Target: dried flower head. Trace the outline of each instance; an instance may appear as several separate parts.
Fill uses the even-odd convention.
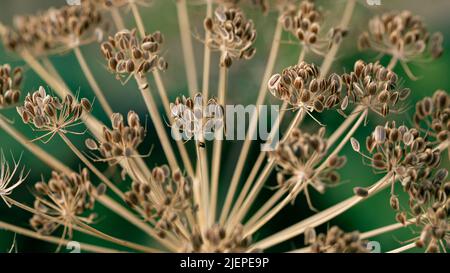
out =
[[[290,104],[293,108],[306,110],[309,113],[314,111],[321,112],[325,109],[330,109],[341,103],[340,94],[342,87],[341,81],[339,76],[335,74],[331,74],[327,79],[321,79],[319,68],[313,64],[309,64],[305,62],[301,62],[300,64],[284,69],[281,74],[276,74],[271,77],[268,83],[268,87],[272,95]]]
[[[67,95],[62,102],[58,97],[54,97],[47,94],[45,89],[41,86],[37,91],[27,95],[23,106],[17,107],[17,111],[25,124],[29,124],[37,131],[48,132],[34,140],[42,139],[49,136],[49,141],[56,133],[61,133],[65,134],[69,133],[76,134],[82,134],[74,131],[72,128],[80,124],[79,122],[83,115],[91,111],[92,107],[91,103],[86,98],[82,98],[79,103],[72,95]]]
[[[248,252],[251,242],[251,237],[244,237],[244,230],[242,225],[238,225],[229,231],[217,224],[216,224],[211,227],[207,229],[203,235],[198,232],[194,232],[188,242],[186,247],[182,252],[207,253],[241,253]]]
[[[121,162],[123,159],[127,160],[134,157],[139,157],[140,155],[136,153],[137,146],[143,142],[145,135],[145,130],[141,123],[138,115],[133,111],[129,111],[127,117],[127,124],[125,123],[123,115],[118,113],[114,113],[111,118],[112,128],[103,127],[102,139],[97,141],[90,138],[86,139],[85,143],[88,149],[92,151],[98,151],[101,155],[96,157],[96,161],[108,162],[109,165],[114,165]]]
[[[102,15],[95,5],[89,1],[83,1],[81,5],[67,5],[57,9],[53,8],[36,15],[17,16],[14,20],[14,28],[9,28],[3,36],[3,40],[7,48],[14,51],[19,51],[22,49],[27,49],[33,54],[38,55],[56,53],[95,41],[101,40],[103,36],[103,31],[105,28],[102,21]]]
[[[133,182],[130,191],[125,193],[127,203],[134,208],[140,210],[141,215],[149,222],[154,223],[155,227],[159,232],[160,237],[164,237],[167,233],[174,232],[180,234],[179,225],[185,225],[187,222],[187,217],[194,215],[195,211],[195,207],[193,199],[193,182],[191,177],[183,175],[179,170],[172,172],[166,164],[162,166],[154,168],[148,181]]]
[[[23,183],[29,175],[25,173],[25,168],[19,169],[20,158],[17,162],[13,159],[13,164],[12,168],[7,161],[2,150],[0,153],[0,196],[7,206],[11,207],[6,197],[11,194],[13,190]]]
[[[251,59],[257,50],[253,47],[256,37],[256,30],[252,20],[248,20],[240,9],[236,8],[229,8],[221,6],[215,10],[213,18],[206,18],[204,22],[205,30],[210,33],[210,39],[205,42],[210,49],[214,51],[220,51],[221,55],[220,61],[220,65],[228,68],[232,65],[233,59]]]
[[[422,228],[420,236],[416,241],[416,246],[422,248],[426,247],[426,252],[429,253],[446,252],[450,245],[450,215],[449,210],[450,202],[447,201],[447,204],[438,208],[429,208],[424,215],[420,217],[418,225]]]
[[[446,91],[442,90],[437,90],[432,97],[426,97],[420,101],[416,105],[416,110],[413,119],[415,125],[418,130],[423,130],[436,139],[437,142],[444,142],[450,138],[450,96]]]
[[[189,140],[193,138],[201,142],[204,140],[210,140],[214,137],[214,133],[223,129],[224,123],[223,119],[224,117],[224,111],[221,105],[217,101],[216,99],[212,98],[206,101],[199,92],[192,100],[192,98],[180,97],[176,98],[175,103],[171,103],[170,107],[171,111],[172,127],[173,132],[182,134],[182,138],[185,140]]]
[[[335,185],[341,180],[337,170],[343,167],[346,162],[346,158],[337,156],[328,159],[326,167],[319,170],[318,167],[327,155],[327,141],[324,137],[326,129],[322,127],[316,134],[310,134],[303,132],[296,128],[285,142],[280,143],[275,151],[271,152],[271,156],[275,159],[276,164],[279,168],[277,178],[278,185],[289,190],[293,200],[303,190],[310,204],[307,186],[309,185],[322,194],[327,187]]]
[[[112,37],[110,36],[107,42],[102,43],[101,47],[101,51],[108,63],[109,70],[116,75],[118,79],[136,74],[143,75],[157,69],[162,71],[167,69],[168,65],[166,61],[159,54],[163,41],[163,36],[158,30],[152,34],[148,34],[141,40],[137,37],[136,28],[132,30],[123,30],[118,32]]]
[[[305,242],[310,245],[311,252],[314,253],[366,253],[370,252],[367,246],[368,242],[366,240],[362,240],[358,231],[355,231],[350,233],[346,233],[337,226],[333,226],[328,230],[327,234],[321,233],[316,236],[314,232],[310,232],[311,236],[308,236],[308,240]]]
[[[427,55],[435,59],[441,56],[443,51],[442,42],[443,44],[443,37],[441,33],[435,33],[430,35],[425,25],[420,17],[414,15],[409,11],[403,11],[399,12],[389,12],[375,17],[369,21],[369,27],[368,31],[362,33],[359,38],[358,45],[360,49],[370,49],[383,54],[389,55],[396,59],[400,60],[404,64],[405,70],[411,78],[414,78],[406,63]]]
[[[47,235],[52,233],[57,230],[61,225],[65,227],[61,238],[67,237],[72,238],[73,225],[91,224],[96,216],[92,211],[97,197],[105,192],[106,188],[104,184],[100,184],[97,188],[91,183],[87,169],[83,169],[80,173],[74,173],[69,174],[53,172],[48,182],[40,181],[35,184],[36,196],[34,207],[36,214],[30,219],[30,223],[33,228],[40,233]]]
[[[23,72],[21,68],[17,67],[12,70],[10,64],[0,65],[0,109],[9,107],[13,105],[18,103],[20,99],[20,86],[22,82],[23,78]]]
[[[361,59],[355,63],[353,71],[342,75],[342,80],[346,88],[346,93],[341,105],[341,110],[346,110],[349,104],[359,105],[365,109],[369,109],[385,118],[390,113],[398,113],[404,110],[401,103],[407,99],[411,93],[410,89],[406,88],[400,89],[398,77],[396,73],[384,67],[379,62],[366,64]]]

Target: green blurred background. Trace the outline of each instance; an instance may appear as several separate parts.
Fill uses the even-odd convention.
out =
[[[355,61],[360,58],[366,61],[376,61],[376,53],[360,53],[356,47],[356,36],[367,27],[368,20],[372,15],[390,10],[408,9],[423,17],[431,32],[442,31],[445,38],[450,37],[448,14],[450,4],[448,0],[423,1],[419,0],[381,0],[382,6],[368,6],[365,1],[359,0],[352,20],[349,37],[345,39],[333,67],[334,72],[350,71]],[[276,18],[274,11],[265,17],[258,9],[246,8],[247,16],[255,21],[258,33],[256,57],[249,61],[235,63],[230,71],[227,104],[254,104],[270,47]],[[161,30],[166,39],[163,54],[169,64],[169,70],[162,75],[171,100],[180,95],[187,94],[187,88],[175,5],[175,1],[154,0],[151,5],[140,9],[147,31]],[[114,110],[123,113],[131,109],[137,111],[143,119],[147,115],[145,106],[133,80],[123,87],[106,69],[97,43],[82,47],[90,66]],[[389,206],[389,194],[383,192],[351,209],[318,230],[325,231],[328,225],[338,225],[346,231],[356,230],[365,231],[395,222],[395,213]],[[315,207],[322,210],[352,195],[352,188],[356,186],[368,186],[379,179],[369,167],[362,164],[361,157],[347,146],[341,153],[347,155],[348,163],[341,173],[343,183],[338,187],[329,189],[324,195],[313,192],[312,197]],[[449,56],[446,51],[441,59],[432,62],[410,65],[419,80],[413,81],[407,78],[400,66],[395,69],[404,79],[404,85],[412,89],[411,107],[422,97],[431,95],[437,89],[450,89]],[[50,169],[31,154],[6,133],[0,130],[0,146],[6,154],[13,153],[16,158],[23,152],[22,162],[31,172],[26,183],[14,192],[13,198],[32,205],[33,199],[30,190],[35,182],[50,175]],[[99,216],[96,228],[118,237],[145,244],[151,244],[151,238],[99,205],[95,208]],[[94,97],[72,53],[50,57],[71,90],[80,90],[81,96]],[[61,6],[65,4],[65,0],[3,0],[0,9],[0,22],[10,26],[14,15],[34,13],[52,6]],[[313,214],[306,204],[305,197],[301,194],[293,206],[289,206],[253,237],[257,240]],[[222,199],[234,169],[234,163],[239,155],[242,142],[225,142],[221,173],[221,195]],[[40,145],[74,169],[80,168],[80,161],[55,137],[50,143]],[[409,228],[373,238],[381,243],[381,250],[386,251],[398,247],[400,243],[415,236]],[[147,138],[140,148],[143,154],[154,144],[154,151],[147,161],[150,167],[165,163],[153,129],[150,124]],[[57,247],[40,241],[17,235],[18,252],[53,252]],[[298,60],[299,47],[288,43],[282,43],[276,65],[276,72]],[[323,1],[317,1],[323,8],[328,26],[335,24],[342,13],[346,0]],[[29,215],[16,208],[9,209],[0,203],[1,220],[28,228]],[[189,10],[193,35],[203,36],[202,23],[206,8],[197,1],[192,1]],[[22,89],[24,94],[46,84],[29,68],[25,66],[26,76]],[[327,125],[328,135],[344,120],[335,111],[316,116]],[[31,138],[37,137],[28,126],[23,125],[15,110],[7,110],[0,113],[15,121],[15,127]],[[18,57],[0,46],[0,63],[10,63],[13,67],[25,65]],[[363,141],[374,126],[385,121],[372,115],[367,126],[358,130],[355,137]],[[13,242],[14,234],[0,230],[0,252],[7,251]],[[300,236],[269,250],[274,251],[284,251],[303,246]],[[214,53],[211,74],[211,93],[215,95],[218,69],[218,56]],[[203,45],[194,38],[195,55],[199,74],[202,70]],[[259,152],[259,145],[254,145],[246,163],[245,174],[249,172]],[[408,112],[395,118],[400,122],[410,126],[413,106]],[[312,131],[317,129],[317,124],[307,117],[301,128]],[[94,115],[106,123],[110,123],[97,102]],[[101,242],[76,232],[74,240],[93,243]],[[130,12],[125,8],[122,12],[128,26],[134,26]],[[321,64],[321,56],[308,55],[306,61]],[[83,137],[71,137],[79,148],[83,147]],[[265,189],[262,193],[260,202],[270,196],[271,190]],[[119,182],[119,187],[126,190],[130,182]],[[294,40],[284,32],[283,41]],[[279,103],[270,96],[267,103]],[[188,145],[193,159],[195,154],[192,146]],[[449,41],[445,39],[445,50],[449,49]],[[272,186],[275,182],[273,175],[269,182]],[[386,64],[390,61],[383,57],[382,62]],[[103,165],[99,165],[102,170],[107,168]],[[100,243],[105,246],[112,246],[107,243]],[[442,164],[448,165],[448,160]]]

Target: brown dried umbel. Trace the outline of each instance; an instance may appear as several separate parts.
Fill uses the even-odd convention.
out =
[[[148,34],[142,39],[138,39],[136,32],[136,28],[132,30],[123,30],[116,33],[113,37],[109,37],[107,42],[102,43],[101,47],[101,51],[108,63],[109,70],[114,73],[119,80],[123,77],[131,76],[137,74],[141,76],[149,72],[155,71],[157,69],[163,71],[167,69],[168,65],[166,61],[159,54],[163,41],[163,36],[158,30],[152,34]]]
[[[390,55],[404,62],[408,62],[424,55],[428,49],[431,58],[437,58],[441,56],[443,51],[442,44],[443,39],[441,33],[434,33],[431,37],[425,25],[420,17],[414,15],[409,11],[403,11],[399,12],[389,12],[375,17],[369,21],[369,30],[363,33],[359,38],[358,44],[361,49],[371,49],[380,53]]]
[[[244,233],[242,225],[238,225],[230,231],[228,231],[224,228],[217,224],[216,224],[211,227],[207,229],[203,235],[198,232],[194,232],[191,236],[186,248],[183,252],[206,253],[241,253],[248,252],[251,242],[251,237],[244,237]]]
[[[141,123],[138,115],[133,111],[129,111],[127,116],[126,125],[123,115],[119,113],[114,113],[111,118],[112,128],[103,127],[102,139],[98,141],[90,138],[86,139],[85,143],[88,149],[92,151],[98,151],[101,156],[95,156],[97,161],[108,162],[109,165],[114,165],[121,162],[123,159],[127,160],[135,157],[139,157],[140,155],[135,153],[137,148],[143,141],[145,136],[145,130]]]
[[[92,211],[97,197],[105,193],[106,188],[104,184],[100,184],[97,188],[91,183],[87,169],[84,169],[79,173],[74,172],[70,174],[52,172],[51,177],[48,182],[42,181],[36,183],[34,187],[36,192],[36,198],[34,204],[34,208],[37,212],[30,220],[31,227],[42,234],[48,235],[52,233],[61,226],[65,226],[61,238],[67,237],[72,238],[73,225],[91,224],[96,216]]]
[[[91,103],[86,98],[82,98],[79,103],[72,95],[68,95],[61,101],[58,97],[54,97],[47,94],[45,89],[41,86],[37,91],[27,95],[23,106],[17,107],[17,111],[21,117],[24,123],[29,125],[35,128],[35,131],[39,131],[48,132],[34,140],[42,139],[48,136],[48,142],[56,133],[69,134],[80,134],[82,133],[73,131],[73,127],[80,124],[79,122],[83,115],[91,111],[92,107]]]
[[[416,105],[416,109],[413,120],[416,128],[426,132],[430,135],[435,138],[437,142],[442,142],[447,141],[450,137],[450,97],[446,91],[442,90],[437,90],[432,97],[426,97],[420,101]]]
[[[278,168],[277,179],[279,186],[288,189],[293,200],[303,190],[307,198],[308,203],[312,208],[308,192],[308,184],[320,193],[324,193],[327,187],[336,185],[341,180],[337,170],[343,167],[346,162],[346,158],[337,156],[333,157],[328,160],[325,169],[317,170],[318,167],[325,158],[327,154],[327,142],[324,136],[326,130],[322,127],[316,134],[309,134],[296,129],[291,134],[285,142],[280,143],[275,151],[271,152],[270,156],[274,158]]]
[[[23,73],[22,69],[18,67],[12,70],[10,64],[5,64],[0,66],[0,109],[6,108],[14,105],[18,103],[20,99],[20,87],[23,77]]]
[[[221,6],[215,10],[213,18],[205,18],[204,25],[206,31],[210,32],[210,36],[209,40],[205,41],[206,45],[213,51],[220,51],[221,55],[220,60],[220,65],[224,67],[229,68],[232,64],[233,60],[240,59],[251,59],[257,50],[253,47],[256,37],[256,30],[252,20],[248,20],[240,9],[236,8],[229,8]]]
[[[132,183],[130,191],[125,193],[126,201],[131,207],[140,209],[143,217],[148,221],[155,223],[155,226],[158,231],[160,236],[163,237],[168,233],[173,232],[180,234],[179,226],[186,223],[188,215],[195,215],[195,207],[193,199],[193,182],[191,177],[184,176],[179,170],[172,172],[166,164],[162,166],[154,168],[148,181],[136,182]]]
[[[354,64],[354,70],[348,74],[348,73],[342,75],[342,80],[346,88],[346,93],[340,107],[342,111],[346,110],[349,104],[359,105],[365,109],[369,109],[385,118],[390,113],[398,113],[404,110],[401,103],[407,99],[411,93],[410,89],[406,88],[400,89],[398,77],[396,73],[384,67],[379,62],[366,64],[361,59]]]
[[[419,218],[418,224],[422,229],[420,236],[418,240],[416,240],[416,246],[420,248],[426,247],[426,252],[429,253],[445,252],[450,246],[450,200],[447,200],[447,204],[438,208],[429,208],[423,216]]]
[[[32,54],[39,55],[61,52],[75,47],[101,39],[104,27],[101,14],[94,4],[89,1],[83,1],[81,5],[77,5],[71,6],[67,5],[57,9],[53,8],[36,15],[17,16],[14,20],[14,28],[9,28],[3,36],[4,43],[8,49],[15,51],[23,49],[28,49]]]
[[[316,235],[315,229],[309,229],[305,231],[305,243],[310,246],[310,251],[313,253],[369,253],[370,251],[367,246],[368,242],[360,238],[360,233],[356,231],[350,233],[346,233],[337,226],[333,226],[328,230],[326,234],[322,233]]]
[[[313,64],[309,64],[305,62],[301,62],[300,64],[284,69],[281,74],[276,74],[271,77],[268,83],[268,87],[272,95],[290,104],[293,108],[298,109],[302,108],[309,113],[314,111],[321,112],[325,109],[331,109],[341,102],[341,92],[342,86],[340,78],[337,74],[332,74],[326,79],[321,79],[319,68]]]
[[[214,137],[214,133],[222,129],[224,125],[224,111],[221,105],[213,97],[206,102],[201,94],[197,93],[194,98],[178,97],[176,98],[175,103],[170,104],[172,124],[172,128],[173,132],[180,133],[182,138],[185,140],[189,140],[193,138],[199,141],[210,140]]]
[[[11,194],[13,190],[23,183],[29,175],[25,173],[25,168],[20,168],[19,164],[20,162],[20,158],[17,162],[13,157],[13,167],[9,164],[4,155],[3,151],[0,151],[0,197],[5,203],[8,207],[12,207],[11,206],[7,199],[10,194]]]

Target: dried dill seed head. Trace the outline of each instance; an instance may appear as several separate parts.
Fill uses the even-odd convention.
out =
[[[331,74],[327,79],[321,79],[319,68],[313,64],[309,64],[305,62],[301,62],[300,64],[284,69],[281,74],[276,74],[271,77],[268,83],[268,87],[272,95],[290,104],[295,108],[302,108],[310,112],[314,111],[321,112],[325,109],[331,109],[340,103],[340,94],[342,87],[341,81],[339,76],[335,74]]]
[[[244,234],[242,225],[238,225],[233,228],[231,232],[228,231],[224,228],[217,224],[216,224],[211,227],[207,229],[203,235],[198,232],[193,232],[189,241],[183,252],[206,253],[241,253],[248,252],[251,242],[251,237],[244,237]]]
[[[92,108],[91,103],[86,98],[82,98],[79,103],[72,95],[68,95],[61,101],[58,97],[54,97],[47,94],[45,89],[41,86],[37,91],[27,95],[23,106],[17,107],[17,111],[21,117],[24,123],[29,125],[37,129],[37,131],[47,131],[47,133],[38,139],[41,139],[47,136],[51,137],[57,133],[71,133],[80,134],[71,130],[77,123],[82,118],[84,114],[90,112]]]
[[[358,231],[355,231],[350,233],[346,233],[337,226],[332,226],[326,234],[322,233],[315,235],[315,232],[310,232],[306,242],[310,247],[312,253],[366,253],[370,252],[367,246],[368,242],[366,240],[362,240]]]
[[[108,162],[109,165],[114,165],[120,162],[124,159],[128,159],[134,157],[139,156],[135,151],[145,138],[145,128],[141,125],[139,117],[134,111],[128,112],[126,123],[125,123],[123,115],[118,113],[114,113],[111,118],[112,128],[103,127],[102,139],[98,141],[90,138],[86,139],[85,143],[88,149],[92,151],[97,151],[101,154],[95,158],[99,161]]]
[[[108,63],[108,67],[111,72],[115,74],[117,79],[121,79],[121,77],[127,77],[134,74],[143,75],[157,69],[163,71],[168,68],[167,62],[159,54],[163,41],[163,36],[158,30],[152,34],[147,34],[143,39],[139,39],[136,33],[136,29],[130,30],[123,30],[116,33],[113,37],[109,37],[107,42],[102,43],[101,47],[101,51]]]
[[[276,150],[269,155],[274,158],[279,169],[277,176],[279,187],[283,187],[287,188],[294,199],[298,193],[303,190],[309,185],[321,193],[323,193],[327,187],[335,185],[340,182],[340,177],[337,171],[345,165],[346,161],[345,157],[336,156],[329,159],[325,168],[321,170],[316,170],[327,155],[327,142],[324,137],[326,129],[322,127],[316,134],[310,134],[303,132],[296,128],[286,141],[279,144]]]
[[[148,221],[156,222],[155,227],[158,231],[160,236],[163,237],[169,232],[179,233],[179,229],[175,223],[185,224],[187,220],[187,215],[195,213],[195,208],[192,189],[193,185],[192,177],[184,176],[179,170],[172,172],[166,164],[162,166],[153,168],[149,181],[133,182],[129,191],[125,193],[126,201],[131,207],[140,209],[143,217]]]
[[[361,59],[354,64],[354,70],[348,74],[348,73],[342,75],[342,81],[344,84],[346,92],[341,104],[341,110],[346,110],[349,104],[354,104],[359,105],[376,113],[381,116],[385,117],[390,113],[398,113],[404,110],[401,103],[407,99],[411,92],[408,88],[399,89],[399,79],[396,73],[384,67],[379,62],[366,64]]]
[[[21,68],[17,67],[13,69],[11,67],[9,64],[0,65],[0,109],[7,108],[14,105],[18,103],[20,99],[20,87],[23,77],[23,72]]]
[[[209,48],[214,51],[220,51],[221,55],[220,60],[220,65],[229,68],[232,64],[233,60],[240,59],[251,59],[257,50],[253,47],[256,37],[256,30],[252,20],[248,20],[240,9],[236,8],[231,8],[220,6],[215,10],[213,18],[206,18],[204,22],[205,30],[211,34],[209,40],[205,41]]]
[[[212,98],[206,101],[199,92],[194,98],[178,97],[176,98],[175,102],[170,104],[172,124],[172,129],[182,134],[183,139],[188,140],[193,139],[202,141],[203,139],[210,140],[214,137],[214,133],[222,129],[224,125],[224,111],[222,106],[218,103],[216,99]]]
[[[370,49],[380,53],[390,55],[406,62],[416,59],[424,55],[428,49],[429,55],[433,58],[437,58],[441,56],[443,51],[442,44],[443,38],[441,33],[434,33],[431,37],[425,25],[420,17],[414,15],[409,11],[402,11],[400,12],[389,12],[375,17],[369,21],[369,29],[359,37],[358,46],[362,49]]]
[[[6,197],[12,194],[12,191],[23,183],[27,177],[28,174],[25,173],[25,168],[20,168],[19,164],[21,160],[17,161],[13,160],[14,163],[12,167],[6,159],[4,155],[3,151],[0,151],[0,197],[5,203],[9,207],[11,206],[6,199]]]
[[[43,181],[37,182],[34,187],[36,194],[36,198],[34,204],[34,209],[39,213],[32,216],[30,220],[31,227],[42,234],[49,235],[62,225],[64,226],[64,231],[62,237],[72,237],[72,226],[80,223],[91,224],[96,215],[92,212],[97,197],[105,192],[106,188],[103,184],[96,188],[91,182],[87,169],[83,169],[80,173],[74,173],[69,174],[52,172],[51,177],[47,182]]]
[[[447,200],[447,204],[438,208],[429,208],[423,216],[418,219],[418,226],[422,228],[419,238],[416,241],[416,246],[422,248],[426,248],[426,252],[429,253],[445,252],[450,246],[450,212],[449,214],[450,205]]]
[[[426,131],[430,135],[435,138],[437,142],[444,142],[450,138],[450,97],[446,91],[442,90],[437,90],[432,97],[426,97],[420,101],[416,105],[416,110],[413,118],[415,126],[418,130]]]
[[[14,51],[19,51],[22,49],[28,49],[32,54],[39,55],[61,52],[90,42],[101,40],[103,35],[103,30],[107,27],[103,23],[101,14],[94,4],[89,1],[83,1],[81,5],[75,5],[71,6],[67,5],[57,9],[53,8],[36,15],[32,15],[18,16],[14,18],[14,27],[7,29],[3,36],[4,43],[7,48]]]

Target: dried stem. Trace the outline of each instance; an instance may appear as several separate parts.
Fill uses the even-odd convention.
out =
[[[141,37],[143,37],[146,35],[145,30],[144,24],[138,9],[136,4],[135,1],[136,0],[129,0],[128,3],[130,7],[134,18],[139,32]]]
[[[206,99],[210,98],[209,97],[209,84],[211,56],[211,52],[209,47],[208,47],[206,43],[210,38],[211,34],[207,31],[206,30],[205,35],[204,51],[203,70],[203,74],[202,87],[203,97]],[[212,0],[207,0],[206,18],[210,18],[212,17],[213,9],[213,5]]]
[[[121,31],[121,30],[125,29],[125,25],[122,17],[118,8],[113,6],[109,8],[111,15],[111,16],[116,27],[117,31]]]
[[[399,253],[415,248],[416,246],[415,242],[408,244],[404,246],[398,248],[387,252],[388,253]]]

